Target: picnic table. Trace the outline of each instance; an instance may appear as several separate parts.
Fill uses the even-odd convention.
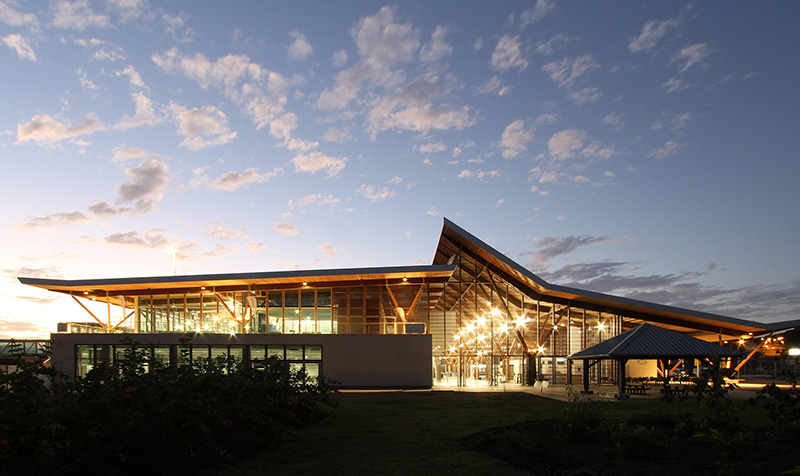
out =
[[[645,386],[644,382],[643,384],[639,385],[626,385],[626,393],[633,394],[642,395],[646,395],[649,388]]]
[[[687,393],[687,386],[666,386],[661,389],[661,393],[671,396],[686,395]]]

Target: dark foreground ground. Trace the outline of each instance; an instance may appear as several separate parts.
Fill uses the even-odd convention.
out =
[[[657,400],[626,402],[562,402],[523,393],[414,392],[340,393],[338,407],[332,415],[297,434],[218,474],[223,475],[402,475],[415,474],[456,475],[510,475],[533,474],[561,475],[682,474],[702,475],[727,474],[779,474],[800,465],[796,444],[779,441],[762,423],[768,419],[762,410],[753,407],[740,417],[740,428],[734,427],[717,434],[709,430],[704,437],[696,437],[695,423],[701,410],[695,401],[665,403]]]

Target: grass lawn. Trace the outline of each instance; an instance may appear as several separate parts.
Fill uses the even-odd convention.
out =
[[[529,475],[500,460],[480,452],[467,449],[460,441],[464,437],[490,428],[505,426],[524,421],[557,418],[568,404],[525,393],[413,392],[370,392],[366,393],[342,393],[337,396],[339,405],[329,417],[305,429],[290,440],[276,444],[257,455],[224,471],[220,475],[348,475],[406,475],[410,474],[463,475]],[[620,415],[653,411],[673,412],[680,409],[657,401],[643,402],[611,402],[603,407],[611,413]]]

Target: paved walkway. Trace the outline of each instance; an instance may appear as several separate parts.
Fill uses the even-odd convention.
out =
[[[512,384],[501,384],[496,386],[484,385],[459,387],[453,386],[434,386],[431,391],[444,392],[448,391],[465,392],[522,392],[563,401],[570,401],[571,397],[570,390],[580,392],[583,388],[582,383],[571,387],[564,385],[549,385],[545,388]],[[761,381],[738,382],[739,388],[729,391],[730,397],[736,399],[747,399],[755,396],[758,391],[766,385],[771,382],[767,380]],[[590,390],[594,393],[582,397],[594,399],[599,399],[613,401],[619,401],[616,397],[618,390],[617,385],[590,385]],[[662,396],[661,385],[651,385],[646,395],[631,395],[626,399],[630,401],[644,401],[658,399]],[[790,386],[782,382],[777,382],[781,388],[789,388]]]

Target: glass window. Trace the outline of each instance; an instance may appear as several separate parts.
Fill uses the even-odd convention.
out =
[[[317,332],[321,334],[332,334],[331,319],[331,308],[318,308],[317,311]]]
[[[322,346],[316,345],[309,345],[305,347],[305,360],[322,360]]]
[[[268,312],[269,326],[269,333],[283,333],[283,308],[269,308]]]
[[[282,291],[270,291],[268,294],[268,307],[283,307],[283,295]]]
[[[216,346],[211,346],[211,358],[214,359],[220,357],[224,359],[227,359],[228,354],[228,350],[227,346],[220,346],[214,345]]]
[[[282,360],[284,359],[284,346],[278,345],[271,345],[267,347],[267,357],[275,357]]]
[[[309,309],[304,308],[300,310],[300,317],[301,329],[302,333],[306,334],[311,333],[315,333],[315,313],[313,308]]]
[[[170,361],[170,346],[156,346],[154,349],[154,360],[164,365],[169,365]]]
[[[308,290],[301,290],[301,307],[306,308],[311,308],[315,307],[315,294],[313,288]]]
[[[321,289],[317,291],[317,307],[331,307],[331,289]]]
[[[284,298],[284,307],[289,308],[294,308],[299,307],[299,295],[298,290],[286,290]]]
[[[303,346],[290,345],[286,347],[286,356],[287,360],[291,360],[296,361],[303,360]]]
[[[266,356],[265,346],[250,346],[250,360],[265,360]]]
[[[284,332],[288,334],[293,333],[300,333],[300,314],[298,308],[286,308],[284,315]]]
[[[305,367],[306,376],[311,379],[318,379],[320,371],[319,368],[320,364],[316,363],[306,362]]]

